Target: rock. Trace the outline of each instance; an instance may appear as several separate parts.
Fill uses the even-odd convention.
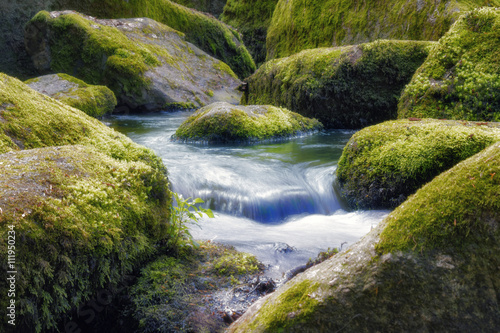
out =
[[[156,111],[171,108],[195,108],[216,101],[236,101],[240,95],[236,89],[241,83],[228,66],[220,61],[209,56],[193,45],[185,41],[182,34],[162,24],[146,18],[111,20],[99,20],[73,12],[39,12],[28,24],[26,30],[26,46],[38,69],[42,71],[49,69],[53,71],[68,73],[92,84],[104,84],[113,90],[120,103],[134,110]]]
[[[242,34],[244,43],[248,49],[258,66],[266,60],[266,41],[267,31],[271,21],[272,16],[278,0],[253,1],[239,0],[228,0],[224,8],[223,14],[221,16],[222,21],[236,28]]]
[[[422,120],[414,118],[409,120],[388,121],[380,124],[365,128],[353,135],[347,144],[339,161],[337,171],[337,180],[341,190],[341,194],[352,208],[366,209],[395,208],[426,183],[441,173],[482,150],[500,139],[500,123],[478,123],[426,119]]]
[[[412,40],[438,40],[449,28],[462,12],[486,5],[483,1],[478,0],[470,1],[462,0],[440,1],[428,1],[420,0],[416,1],[386,0],[366,3],[348,2],[341,0],[310,1],[302,0],[280,0],[277,4],[269,28],[266,42],[267,46],[267,60],[288,56],[305,49],[357,44],[369,42],[379,39]],[[494,0],[487,3],[492,6],[500,6],[500,1]]]
[[[229,332],[421,332],[465,332],[469,331],[496,332],[500,324],[500,227],[500,200],[500,141],[438,176],[400,206],[364,238],[347,250],[301,273],[273,293],[259,300],[229,328]]]
[[[24,47],[24,27],[35,14],[42,10],[66,10],[70,9],[101,18],[125,18],[148,17],[171,27],[186,34],[186,40],[196,45],[204,51],[228,64],[241,78],[248,77],[255,69],[255,65],[250,55],[246,49],[238,32],[214,18],[197,11],[166,0],[125,1],[109,0],[90,0],[86,1],[72,0],[21,0],[17,1],[4,1],[0,2],[3,23],[0,27],[0,71],[12,75],[27,78],[36,76],[36,72]],[[220,0],[214,0],[214,4]]]
[[[484,7],[462,15],[449,31],[430,52],[429,56],[414,76],[402,94],[398,109],[398,116],[402,118],[409,117],[420,117],[473,120],[478,121],[500,121],[500,61],[497,51],[500,47],[500,9]]]
[[[167,179],[162,171],[142,162],[117,160],[90,146],[68,145],[70,146],[39,148],[0,154],[0,234],[6,241],[0,243],[0,253],[7,258],[7,238],[15,233],[15,249],[15,262],[12,267],[7,266],[7,259],[0,264],[4,271],[18,271],[15,275],[16,329],[20,332],[35,332],[57,330],[59,321],[66,319],[65,328],[73,323],[69,311],[80,307],[82,314],[90,324],[97,313],[107,306],[118,292],[115,287],[142,262],[159,251],[159,247],[167,238],[167,228],[170,212],[170,196]],[[9,287],[5,278],[0,283],[0,290],[5,296]],[[2,297],[0,303],[2,307],[7,307],[10,298]],[[8,330],[7,320],[0,324],[0,331]],[[90,302],[96,302],[94,310],[88,312]]]
[[[150,150],[135,143],[126,136],[111,129],[96,119],[87,115],[81,111],[66,105],[36,91],[20,81],[4,74],[0,73],[0,154],[23,149],[30,149],[51,146],[58,146],[76,144],[95,147],[100,152],[119,160],[132,161],[141,161],[159,170],[165,169],[161,160]]]
[[[323,127],[316,119],[309,119],[288,110],[267,105],[265,106],[236,106],[222,102],[209,105],[200,109],[186,120],[178,129],[173,137],[178,140],[183,140],[191,142],[206,142],[210,143],[225,142],[251,142],[274,139],[284,138],[304,133],[316,131]]]
[[[224,0],[175,0],[171,2],[177,3],[186,7],[195,9],[202,12],[209,13],[218,18],[222,14],[226,1]]]
[[[359,128],[383,121],[396,118],[398,97],[405,86],[410,80],[415,71],[425,59],[433,42],[395,41],[380,40],[376,42],[352,46],[306,50],[286,58],[277,59],[264,63],[248,80],[248,89],[241,102],[247,104],[267,104],[283,106],[304,116],[316,118],[328,128]]]
[[[25,83],[31,88],[37,91],[78,109],[93,117],[99,118],[106,114],[111,113],[117,104],[116,98],[113,92],[108,88],[104,86],[98,86],[90,85],[66,74],[57,74],[47,75],[26,81]]]

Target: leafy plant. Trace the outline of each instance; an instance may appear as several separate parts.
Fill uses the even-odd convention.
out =
[[[182,249],[186,247],[190,247],[199,248],[200,245],[194,240],[189,230],[189,224],[197,224],[204,214],[211,218],[215,218],[213,212],[209,209],[198,206],[197,205],[205,203],[202,199],[198,198],[191,200],[191,197],[184,199],[182,195],[177,193],[173,193],[173,196],[177,205],[172,208],[171,220],[168,231],[170,237],[169,245],[175,249]]]

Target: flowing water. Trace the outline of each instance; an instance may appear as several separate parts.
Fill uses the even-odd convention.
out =
[[[239,250],[255,254],[264,264],[269,265],[268,275],[277,279],[286,271],[304,263],[330,247],[344,248],[359,239],[387,215],[387,211],[365,211],[351,212],[345,211],[333,188],[334,173],[343,148],[353,132],[335,130],[283,141],[249,145],[235,145],[213,146],[175,142],[170,137],[191,112],[180,111],[140,115],[116,115],[105,120],[107,124],[130,137],[134,141],[153,149],[163,160],[168,169],[172,190],[186,197],[199,197],[217,214],[214,219],[203,219],[199,228],[194,226],[190,229],[196,239],[210,239],[234,246]]]

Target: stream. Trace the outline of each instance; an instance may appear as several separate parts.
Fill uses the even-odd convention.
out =
[[[367,233],[387,215],[389,211],[365,211],[347,212],[333,189],[335,167],[344,147],[354,131],[332,130],[293,139],[249,145],[227,145],[213,146],[175,142],[170,139],[177,128],[192,112],[178,111],[136,115],[114,115],[103,120],[107,125],[126,135],[136,142],[152,149],[162,158],[168,169],[172,190],[186,197],[203,198],[206,206],[212,209],[216,215],[214,219],[204,218],[198,226],[191,226],[191,232],[195,239],[213,240],[256,255],[268,268],[266,275],[274,279],[280,279],[286,271],[306,263],[309,258],[314,259],[319,252],[335,247],[344,249]]]

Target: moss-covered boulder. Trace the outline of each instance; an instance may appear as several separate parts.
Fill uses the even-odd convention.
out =
[[[93,117],[99,118],[108,113],[112,112],[117,104],[116,98],[113,92],[105,86],[100,86],[90,85],[69,75],[60,73],[42,76],[37,78],[31,79],[25,82],[29,87],[37,91],[78,109]]]
[[[1,265],[4,271],[15,271],[15,295],[16,321],[19,332],[36,332],[55,327],[57,322],[68,315],[69,311],[78,307],[93,298],[101,288],[117,285],[125,275],[150,256],[158,252],[158,246],[167,240],[167,228],[170,211],[170,198],[167,179],[163,172],[142,162],[120,161],[99,152],[95,147],[75,146],[64,146],[33,149],[0,154],[0,233],[4,240],[0,244],[0,252],[7,258],[7,236],[15,234],[15,249],[14,265],[8,267],[5,259]],[[7,295],[7,281],[3,278],[0,284],[1,292]],[[1,306],[5,308],[10,300],[2,296]],[[1,325],[7,327],[6,320]]]
[[[228,0],[224,8],[223,14],[221,16],[222,21],[236,28],[242,34],[244,43],[248,49],[258,66],[266,60],[266,41],[267,31],[271,21],[272,16],[278,0],[253,1],[249,0]]]
[[[247,93],[241,101],[250,104],[268,104],[285,107],[308,117],[316,118],[329,128],[358,128],[386,120],[396,118],[398,98],[403,88],[410,80],[415,71],[425,59],[433,42],[395,41],[382,40],[374,42],[352,46],[306,50],[292,56],[266,62],[248,80]]]
[[[202,12],[209,13],[215,16],[215,17],[219,17],[222,13],[226,2],[225,0],[175,0],[171,2],[174,2],[180,4],[186,7],[195,9]]]
[[[291,55],[305,49],[356,44],[368,42],[378,39],[422,40],[437,40],[446,33],[453,22],[464,12],[484,5],[500,6],[500,0],[480,0],[420,1],[387,0],[366,2],[356,1],[333,0],[319,1],[293,0],[279,0],[268,30],[267,41],[267,60]]]
[[[474,120],[479,121],[500,121],[500,10],[492,8],[481,8],[462,15],[459,19],[433,49],[424,63],[418,70],[404,91],[399,104],[398,113],[399,117],[421,117]]]
[[[267,105],[265,106],[236,106],[222,102],[209,105],[200,109],[186,120],[177,130],[174,136],[174,139],[193,142],[206,142],[210,143],[225,142],[251,142],[274,139],[284,138],[319,130],[323,126],[315,119],[310,119],[288,110]]]
[[[339,161],[337,171],[337,179],[342,194],[352,208],[372,209],[381,208],[394,208],[403,202],[409,195],[414,193],[425,184],[444,171],[482,150],[493,143],[500,140],[500,123],[487,123],[465,122],[413,118],[409,120],[390,121],[365,128],[353,135],[347,144]]]
[[[375,229],[349,249],[295,277],[272,294],[258,301],[231,327],[230,332],[465,332],[473,331],[496,332],[500,326],[500,224],[500,143],[496,143],[485,150],[464,161],[442,174],[426,185],[393,212]]]
[[[230,68],[221,61],[211,57],[193,45],[184,40],[184,35],[164,25],[147,18],[112,20],[99,20],[73,12],[46,12],[42,11],[31,20],[26,29],[26,46],[37,68],[41,71],[51,71],[68,73],[92,84],[104,84],[113,90],[121,104],[135,110],[155,111],[174,107],[195,108],[216,101],[237,101],[240,94],[236,89],[240,82]]]

